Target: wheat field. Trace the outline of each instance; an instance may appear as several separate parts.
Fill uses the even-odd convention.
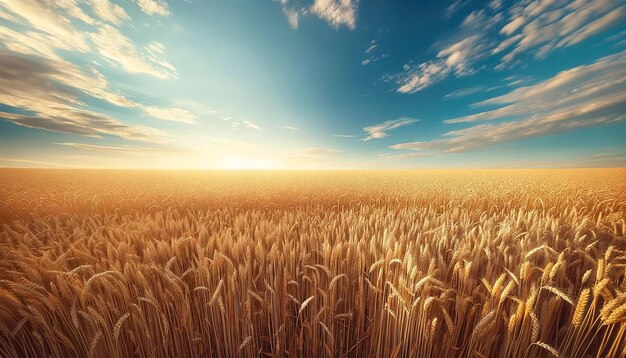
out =
[[[625,169],[290,172],[246,172],[38,170],[1,169],[0,180],[0,355],[6,357],[256,357],[626,357],[626,173]]]

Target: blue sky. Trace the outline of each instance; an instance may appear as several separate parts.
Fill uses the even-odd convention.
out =
[[[448,167],[626,167],[626,5],[620,0],[534,1],[410,1],[298,0],[263,1],[223,0],[0,0],[0,166],[39,167],[239,169],[429,168]]]

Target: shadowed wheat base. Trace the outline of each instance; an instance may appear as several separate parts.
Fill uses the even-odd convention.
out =
[[[135,356],[231,356],[468,357],[617,357],[626,355],[626,238],[626,170],[446,171],[391,172],[182,172],[15,170],[0,169],[0,355],[9,357],[76,356],[118,357]]]

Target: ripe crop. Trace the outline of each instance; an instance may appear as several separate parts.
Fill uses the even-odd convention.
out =
[[[626,170],[388,171],[310,172],[163,172],[79,170],[2,170],[0,177],[0,355],[8,357],[75,356],[120,357],[151,356],[454,357],[580,357],[587,356],[609,357],[626,356]]]

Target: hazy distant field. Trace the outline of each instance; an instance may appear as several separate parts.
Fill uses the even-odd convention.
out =
[[[73,356],[123,357],[128,356],[231,356],[382,357],[545,357],[626,356],[626,170],[510,171],[319,172],[173,172],[18,170],[0,169],[0,357]]]

